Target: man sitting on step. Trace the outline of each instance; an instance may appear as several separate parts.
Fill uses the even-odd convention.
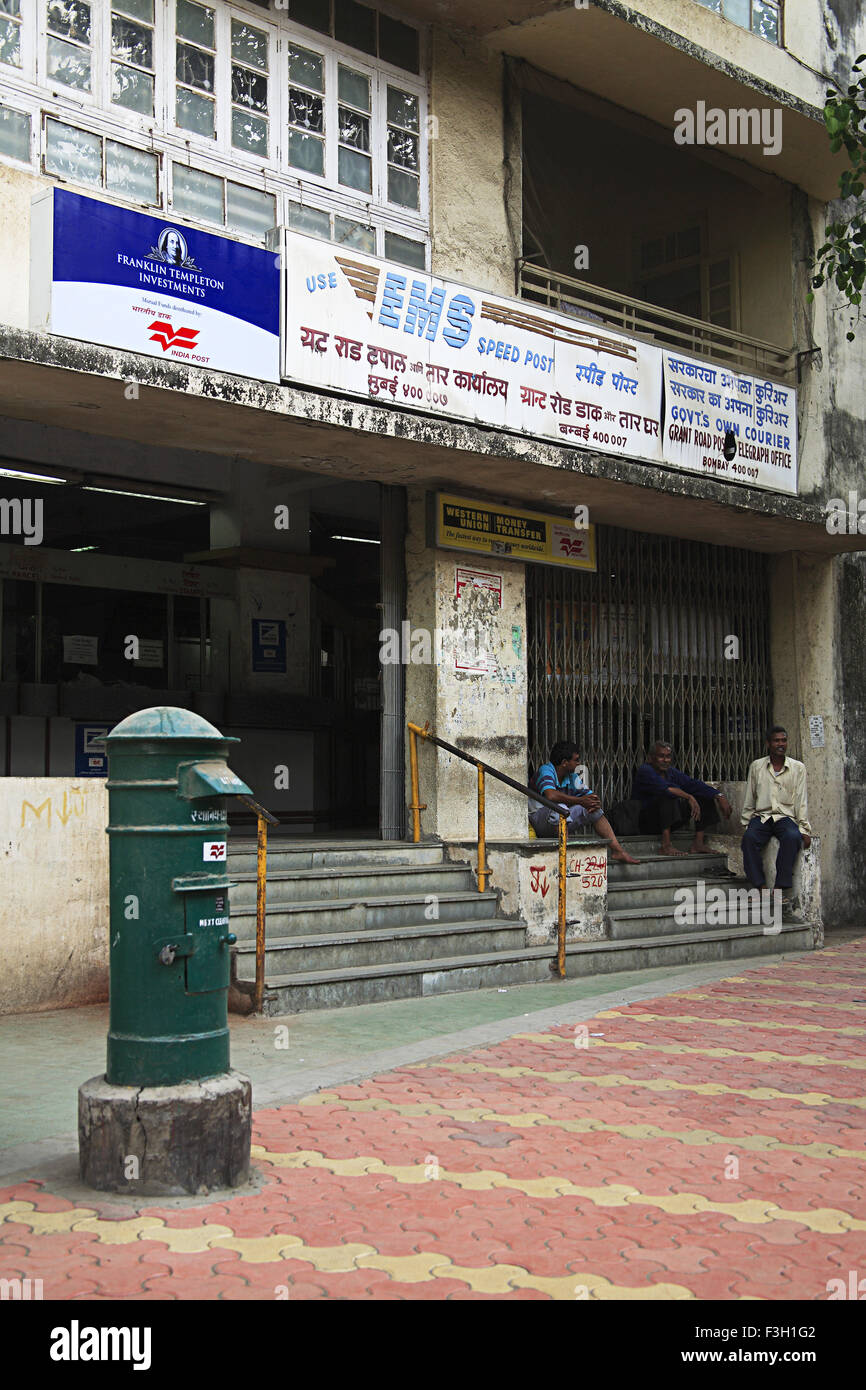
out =
[[[726,820],[732,813],[732,807],[723,794],[711,786],[682,772],[672,765],[672,749],[669,743],[657,739],[651,749],[647,760],[638,768],[632,788],[632,797],[641,803],[640,828],[643,833],[661,832],[660,853],[672,856],[707,853],[704,833],[719,823],[719,810]],[[671,832],[691,823],[695,824],[693,843],[688,851],[676,850],[671,843]]]
[[[786,913],[792,910],[792,878],[794,863],[801,849],[811,847],[811,829],[807,816],[806,772],[803,763],[787,756],[787,733],[783,726],[773,726],[766,734],[766,753],[749,766],[741,824],[745,827],[742,844],[745,873],[753,886],[760,889],[764,887],[763,851],[772,836],[779,841],[775,872],[775,888],[781,890],[781,909]]]
[[[569,808],[567,833],[572,833],[591,824],[599,835],[608,842],[611,858],[619,862],[636,864],[640,862],[624,850],[605,815],[599,798],[575,776],[580,755],[576,744],[561,740],[551,748],[549,761],[541,765],[531,782],[532,789]],[[538,837],[550,836],[558,833],[559,813],[542,804],[531,801],[529,819]]]

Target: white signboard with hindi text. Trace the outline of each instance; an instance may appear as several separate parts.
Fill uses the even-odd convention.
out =
[[[283,231],[284,301],[283,376],[294,382],[440,418],[462,420],[593,451],[781,492],[797,492],[797,417],[795,389],[733,373],[708,361],[693,361],[593,321],[550,310],[531,301],[501,298],[315,239]],[[725,439],[730,434],[737,446],[732,459],[724,458]]]

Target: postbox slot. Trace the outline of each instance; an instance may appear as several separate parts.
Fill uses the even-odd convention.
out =
[[[252,790],[221,760],[212,760],[179,765],[177,776],[177,794],[180,799],[190,800],[237,795],[252,796]]]

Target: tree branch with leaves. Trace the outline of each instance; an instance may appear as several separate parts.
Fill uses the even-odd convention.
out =
[[[852,166],[842,172],[839,181],[840,199],[861,198],[866,186],[866,77],[860,73],[866,54],[858,55],[852,68],[852,83],[844,94],[828,91],[824,110],[824,119],[830,139],[831,150],[834,154],[845,148]],[[813,290],[832,283],[842,294],[850,307],[857,308],[859,316],[866,271],[866,207],[861,202],[847,218],[827,224],[825,243],[818,248],[811,264]],[[854,341],[855,333],[851,328],[846,335],[848,341]],[[807,300],[815,300],[811,290]]]

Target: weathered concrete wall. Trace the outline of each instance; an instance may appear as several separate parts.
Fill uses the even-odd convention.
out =
[[[527,687],[524,565],[427,548],[425,533],[425,498],[420,489],[410,494],[407,546],[407,616],[413,631],[424,628],[430,635],[431,662],[410,661],[406,666],[406,717],[416,723],[430,722],[432,732],[524,784],[527,777]],[[428,804],[421,821],[424,834],[460,839],[476,833],[476,774],[472,767],[431,745],[420,744],[421,801]],[[486,786],[487,827],[490,837],[524,837],[527,833],[526,799],[489,777]]]
[[[0,915],[5,941],[4,967],[0,979],[0,1014],[59,1008],[104,1000],[108,992],[109,887],[106,785],[104,779],[40,778],[3,779],[0,801]]]
[[[487,861],[490,872],[489,887],[500,891],[500,910],[503,915],[523,921],[527,925],[526,946],[542,946],[556,941],[558,930],[558,850],[555,839],[527,839],[521,841],[492,841],[487,845]],[[566,940],[600,940],[605,938],[605,913],[607,901],[607,845],[597,838],[569,840],[566,877]],[[470,863],[474,871],[477,864],[476,846],[472,841],[455,842],[446,843],[446,855],[450,861]]]
[[[842,772],[841,797],[843,820],[836,843],[827,857],[825,871],[830,880],[827,902],[828,925],[863,925],[862,905],[866,896],[866,641],[866,556],[842,557],[834,562],[837,614],[836,637],[838,719],[841,726]]]
[[[0,262],[7,270],[0,278],[0,322],[22,329],[29,327],[30,206],[32,197],[42,188],[51,184],[51,180],[39,178],[23,170],[0,166]],[[7,273],[14,267],[16,273]]]
[[[510,169],[509,134],[504,59],[465,35],[453,35],[436,28],[433,33],[431,96],[432,130],[430,139],[432,272],[494,293],[514,294],[514,261],[520,254],[520,171]]]
[[[772,719],[787,728],[790,754],[806,766],[809,820],[823,848],[816,846],[811,855],[820,859],[823,900],[820,907],[827,927],[845,925],[851,916],[851,882],[847,868],[849,827],[844,792],[846,758],[836,639],[838,619],[835,567],[840,562],[793,554],[772,560],[770,581],[771,659],[775,700]],[[825,747],[811,747],[809,716],[823,716]]]
[[[723,19],[695,0],[629,0],[628,8],[687,38],[690,42],[752,73],[766,83],[775,85],[804,101],[820,104],[824,85],[820,81],[823,34],[821,6],[813,4],[785,4],[784,27],[785,47],[776,46]],[[860,7],[858,0],[826,0],[827,9]]]

